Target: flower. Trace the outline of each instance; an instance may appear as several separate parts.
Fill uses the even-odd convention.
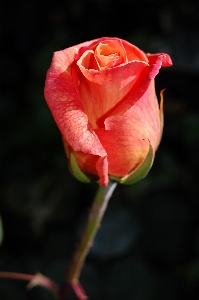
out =
[[[166,54],[146,54],[135,46],[124,40],[117,38],[100,38],[95,40],[86,42],[54,53],[51,65],[47,73],[44,93],[46,101],[62,134],[66,153],[69,160],[72,171],[76,177],[83,181],[87,181],[93,175],[97,177],[101,186],[107,186],[110,177],[119,181],[126,178],[146,162],[150,156],[150,166],[161,138],[162,131],[160,110],[154,87],[154,79],[162,66],[172,66],[171,58]]]

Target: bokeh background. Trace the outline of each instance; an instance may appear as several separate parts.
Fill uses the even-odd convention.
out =
[[[95,183],[89,185],[78,182],[69,173],[60,135],[44,99],[43,92],[46,72],[50,64],[53,52],[85,41],[104,36],[117,36],[135,44],[146,52],[167,52],[171,57],[174,64],[172,68],[162,69],[156,80],[157,95],[165,87],[165,124],[163,138],[152,169],[146,179],[133,186],[119,186],[115,191],[100,229],[82,272],[81,281],[91,300],[176,300],[199,299],[199,185],[198,181],[199,163],[199,99],[198,95],[199,83],[199,3],[195,1],[141,1],[125,0],[119,1],[97,0],[35,1],[5,1],[1,3],[1,24],[0,28],[1,46],[0,64],[1,72],[1,107],[0,111],[1,125],[1,188],[0,211],[4,232],[4,238],[0,250],[0,270],[33,274],[38,271],[50,277],[60,285],[63,281],[65,270],[79,238],[97,187]],[[51,294],[39,287],[27,292],[26,282],[4,279],[0,279],[0,300],[40,300],[54,299]],[[71,293],[70,300],[76,298]]]

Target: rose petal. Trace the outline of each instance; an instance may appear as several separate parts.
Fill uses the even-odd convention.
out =
[[[80,46],[77,56],[75,57],[75,61],[77,62],[85,51],[90,50],[95,50],[97,46],[100,42],[103,42],[107,40],[113,40],[118,41],[118,38],[110,37],[105,37],[97,39],[81,44],[81,48]],[[125,41],[121,39],[119,39],[123,42],[122,43]],[[127,43],[129,44],[128,41]]]
[[[125,49],[128,60],[129,61],[135,61],[133,60],[142,61],[148,63],[148,59],[146,54],[144,52],[134,45],[133,45],[128,42],[124,40],[122,40],[122,43]]]
[[[100,157],[97,162],[96,164],[96,168],[99,176],[100,177],[99,181],[98,181],[100,185],[105,187],[107,186],[109,181],[108,172],[108,161],[107,157]]]
[[[96,155],[93,155],[81,152],[82,151],[76,151],[78,152],[73,151],[73,155],[75,156],[75,159],[80,169],[84,171],[83,172],[87,174],[99,176],[99,184],[102,186],[107,186],[109,180],[108,175],[108,162],[107,157],[100,157]]]
[[[94,69],[90,66],[93,65],[93,60],[95,60],[94,53],[94,51],[92,50],[86,50],[81,57],[81,63],[83,67],[84,65],[84,68],[90,69],[88,68]],[[96,70],[95,67],[94,70]],[[99,70],[98,68],[97,70]]]
[[[115,68],[103,70],[99,72],[94,70],[89,70],[85,68],[81,65],[80,59],[77,63],[83,75],[80,82],[79,87],[83,109],[87,116],[88,116],[89,120],[94,128],[104,127],[104,121],[106,114],[110,112],[111,109],[115,107],[117,103],[121,101],[129,92],[133,88],[137,81],[140,77],[142,72],[149,65],[145,62],[141,62],[135,61],[115,67]]]
[[[119,129],[119,124],[117,123],[113,130],[96,129],[96,132],[101,142],[104,146],[108,155],[108,173],[112,175],[122,177],[129,173],[133,169],[144,159],[144,153],[146,157],[147,151],[147,142],[140,139],[132,134],[130,139],[128,134],[128,140],[125,139],[127,135],[124,128]]]
[[[173,64],[171,59],[169,55],[164,53],[159,53],[157,54],[147,54],[147,55],[150,65],[154,64],[158,58],[159,57],[161,57],[162,61],[162,66],[172,66]]]
[[[108,118],[110,118],[121,115],[129,109],[143,96],[145,92],[148,88],[151,82],[155,77],[158,73],[160,69],[165,58],[165,54],[161,54],[157,55],[154,55],[151,61],[150,62],[150,66],[147,66],[143,71],[139,77],[139,79],[134,86],[131,91],[129,91],[128,95],[117,104],[107,117]],[[168,61],[170,60],[169,59],[166,54],[167,60]]]
[[[92,127],[89,123],[88,119],[82,108],[81,103],[74,85],[73,78],[71,74],[71,65],[73,62],[77,53],[82,46],[87,46],[93,43],[93,41],[91,41],[60,51],[54,53],[52,62],[47,74],[44,93],[46,101],[61,132],[66,140],[74,150],[93,154],[105,157],[106,153],[98,138],[94,132]]]
[[[99,156],[85,153],[81,151],[73,151],[73,149],[70,150],[72,151],[77,163],[81,170],[86,174],[92,174],[97,176],[98,174],[96,169],[96,165],[97,161],[99,158]]]
[[[108,68],[114,67],[122,63],[128,62],[127,61],[127,59],[126,52],[120,39],[116,40],[108,40],[99,43],[95,50],[95,55],[96,59],[98,62],[101,70]]]
[[[123,115],[112,118],[106,120],[106,130],[101,129],[95,130],[108,155],[109,169],[110,174],[118,176],[124,176],[132,170],[146,157],[148,149],[148,139],[155,151],[158,145],[160,134],[160,123],[158,102],[155,93],[154,84],[153,80],[144,94],[128,111],[126,111]]]

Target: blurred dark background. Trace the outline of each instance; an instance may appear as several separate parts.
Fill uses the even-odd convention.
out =
[[[198,181],[199,163],[199,99],[198,95],[199,81],[199,1],[141,1],[125,0],[119,1],[95,0],[35,1],[6,1],[1,2],[1,22],[0,26],[1,48],[0,64],[1,74],[1,150],[0,154],[1,162],[0,212],[4,230],[4,238],[0,250],[0,270],[33,274],[38,271],[62,284],[65,270],[80,234],[97,187],[95,183],[90,185],[79,183],[69,173],[60,135],[44,99],[43,92],[46,72],[50,64],[53,52],[95,38],[106,36],[120,37],[138,46],[146,52],[164,52],[170,55],[175,65],[171,68],[162,69],[156,79],[157,95],[165,87],[165,124],[163,138],[152,169],[146,179],[133,186],[119,186],[114,193],[100,229],[82,272],[81,281],[91,300],[174,300],[199,299],[199,185]],[[30,291],[26,291],[26,282],[0,279],[0,300],[54,299],[51,294],[41,288],[35,288]],[[71,294],[71,300],[76,298]]]

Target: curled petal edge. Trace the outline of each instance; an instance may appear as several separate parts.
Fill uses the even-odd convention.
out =
[[[127,175],[121,178],[119,178],[115,176],[110,176],[110,179],[118,182],[121,184],[126,184],[128,185],[133,184],[139,181],[145,177],[148,173],[152,166],[154,159],[155,153],[149,140],[149,150],[145,159],[138,165],[136,169],[131,172]]]
[[[172,61],[169,55],[164,53],[159,53],[153,54],[147,53],[146,55],[148,59],[150,64],[154,64],[155,60],[156,62],[158,57],[159,58],[162,60],[162,65],[163,67],[167,67],[168,65],[168,67],[173,65]]]
[[[143,80],[140,83],[135,89],[131,95],[131,93],[117,104],[116,105],[115,107],[110,113],[105,120],[105,127],[108,131],[108,119],[116,117],[120,115],[120,116],[128,110],[143,96],[145,92],[148,88],[151,82],[155,77],[158,73],[162,65],[162,62],[164,57],[165,56],[163,54],[155,55],[151,58],[150,64],[147,68],[147,73]]]
[[[90,176],[84,173],[79,167],[76,161],[76,159],[73,153],[71,151],[69,158],[69,167],[72,174],[75,178],[81,182],[86,183],[90,183],[95,177],[96,176],[90,175]],[[108,162],[107,157],[99,157],[99,158],[96,164],[96,169],[98,173],[99,179],[98,181],[99,185],[106,187],[107,186],[109,181],[108,174]]]

